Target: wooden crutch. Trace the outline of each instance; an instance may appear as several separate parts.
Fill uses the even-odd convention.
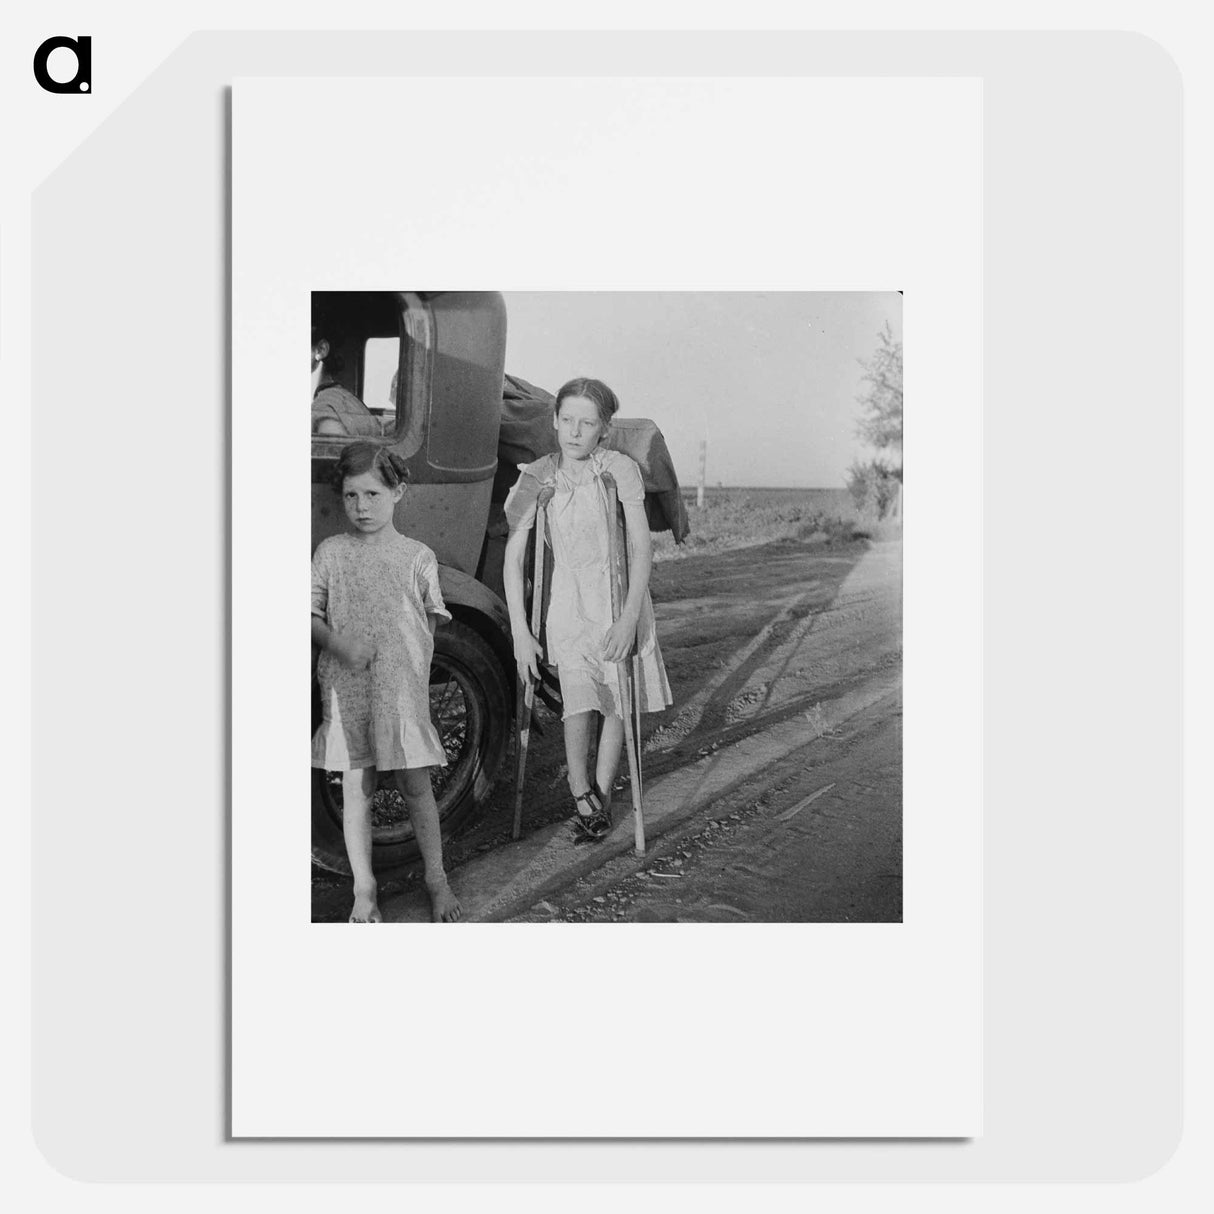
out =
[[[536,680],[532,679],[529,673],[519,675],[520,685],[516,718],[516,730],[518,739],[515,802],[512,838],[518,840],[521,830],[526,759],[529,743]],[[540,490],[537,500],[534,541],[535,550],[532,583],[532,598],[530,624],[531,634],[538,640],[541,633],[544,589],[546,528],[546,508],[554,493],[552,487],[545,487]]]
[[[636,704],[638,724],[634,732],[633,717],[634,669],[638,660],[634,641],[632,652],[617,667],[621,714],[624,727],[624,741],[628,762],[634,817],[634,841],[636,854],[645,854],[645,843],[639,739],[639,688]],[[608,533],[612,624],[619,619],[628,589],[627,544],[626,530],[621,543],[618,492],[613,476],[603,475],[608,498]]]

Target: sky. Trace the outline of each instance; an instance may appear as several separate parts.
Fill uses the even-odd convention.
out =
[[[697,484],[700,442],[707,438],[707,485],[827,488],[845,486],[848,465],[873,454],[854,434],[862,411],[855,398],[863,390],[861,361],[879,347],[879,332],[888,320],[896,340],[901,341],[901,296],[896,292],[504,293],[508,316],[506,370],[552,392],[572,377],[593,375],[613,387],[621,402],[620,416],[652,418],[664,433],[682,484]]]

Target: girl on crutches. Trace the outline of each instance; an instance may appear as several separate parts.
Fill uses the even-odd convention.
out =
[[[565,744],[574,821],[580,834],[597,841],[611,829],[611,792],[620,760],[625,717],[634,707],[622,701],[619,664],[632,656],[633,691],[638,712],[661,711],[673,702],[655,631],[653,611],[647,587],[652,557],[641,473],[633,459],[602,446],[619,405],[614,392],[599,380],[578,378],[561,387],[553,411],[560,452],[525,465],[504,506],[510,530],[503,574],[520,679],[536,678],[543,649],[529,626],[524,600],[523,569],[528,535],[542,490],[552,490],[545,515],[554,558],[550,600],[546,621],[549,663],[556,665],[562,693]],[[629,584],[626,596],[613,616],[612,596],[610,483],[613,479],[624,514],[629,560]],[[593,776],[588,759],[595,713],[601,718]]]

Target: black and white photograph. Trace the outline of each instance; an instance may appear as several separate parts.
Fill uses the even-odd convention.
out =
[[[901,292],[477,292],[400,290],[312,292],[312,914],[315,922],[897,922],[902,919],[901,644],[903,355]]]

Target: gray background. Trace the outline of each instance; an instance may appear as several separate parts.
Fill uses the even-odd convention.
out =
[[[92,567],[53,569],[51,554],[64,525],[93,525],[76,504],[35,509],[35,772],[34,853],[34,1133],[52,1165],[77,1179],[511,1179],[1126,1180],[1145,1176],[1164,1163],[1180,1138],[1180,79],[1159,46],[1135,35],[681,35],[197,35],[189,40],[34,193],[34,482],[50,482],[64,466],[88,468],[123,536],[151,499],[136,471],[170,451],[174,486],[136,548],[97,544]],[[236,75],[396,74],[414,62],[433,74],[564,74],[575,60],[581,72],[681,74],[979,75],[985,79],[986,999],[985,1136],[976,1142],[650,1143],[225,1143],[226,1097],[226,367],[227,83]],[[160,799],[121,796],[139,755],[116,755],[113,772],[72,772],[62,720],[105,722],[107,679],[146,683],[148,711],[182,711],[182,783]],[[137,628],[104,650],[86,635],[91,597],[129,621],[148,606],[211,626],[142,670],[124,647]],[[156,431],[95,407],[99,369],[112,370],[116,392],[135,353],[167,391],[156,403]],[[81,634],[52,634],[42,623],[75,594]],[[145,338],[138,352],[126,346],[136,313]],[[333,1063],[334,1044],[317,1042],[317,1066]],[[95,309],[78,345],[80,307]]]

